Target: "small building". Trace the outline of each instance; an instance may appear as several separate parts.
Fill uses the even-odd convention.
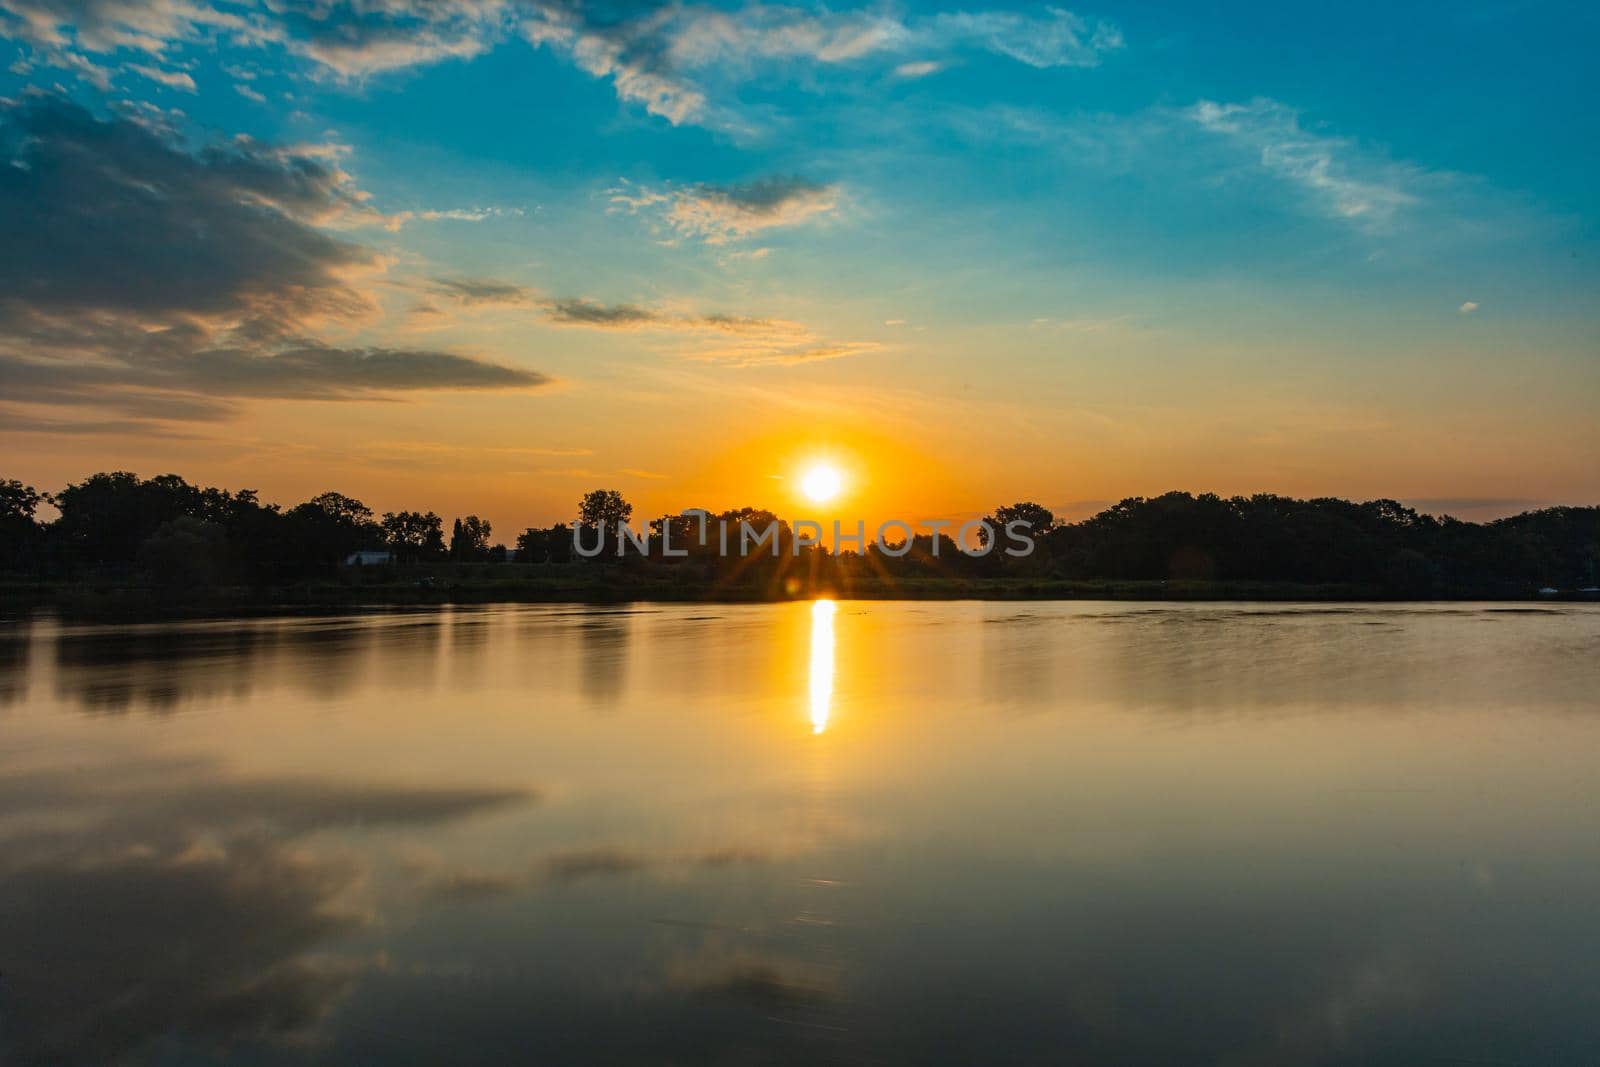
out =
[[[390,564],[394,562],[394,554],[386,550],[359,550],[348,555],[343,563],[347,566],[365,566]]]

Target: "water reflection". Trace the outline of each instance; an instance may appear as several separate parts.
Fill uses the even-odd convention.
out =
[[[578,628],[582,639],[584,693],[591,704],[601,709],[614,707],[625,693],[631,645],[633,613],[626,609],[597,609],[584,614]]]
[[[830,715],[834,683],[835,652],[834,622],[837,604],[832,600],[822,599],[813,602],[811,611],[812,619],[809,674],[810,718],[814,735],[826,731]]]
[[[1591,769],[1600,734],[1593,698],[1600,611],[1096,605],[818,603],[697,608],[494,607],[441,613],[132,627],[35,624],[0,633],[0,902],[0,1063],[625,1063],[1313,1063],[1528,1062],[1528,1050],[1562,1049],[1562,1061],[1600,1063],[1593,960],[1600,957],[1600,780]],[[174,714],[83,715],[100,707]]]
[[[218,1049],[303,1036],[332,1010],[362,974],[382,962],[348,940],[373,920],[364,885],[374,879],[375,857],[331,846],[320,836],[356,828],[417,830],[538,798],[527,790],[511,788],[362,785],[309,778],[240,778],[205,760],[150,757],[89,766],[27,770],[7,765],[0,777],[0,1018],[4,1018],[0,1063],[100,1063],[117,1061],[165,1039],[192,1039]]]

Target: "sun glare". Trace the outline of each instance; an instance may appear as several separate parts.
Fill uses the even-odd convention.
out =
[[[802,492],[810,501],[824,503],[836,497],[842,489],[843,479],[837,468],[824,464],[809,467],[804,474],[801,483]]]
[[[836,609],[835,601],[820,598],[812,603],[811,655],[809,676],[810,690],[810,715],[813,733],[820,734],[826,730],[830,717],[834,680],[835,658],[834,620]]]

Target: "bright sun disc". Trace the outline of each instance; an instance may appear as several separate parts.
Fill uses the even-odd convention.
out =
[[[801,486],[802,491],[807,498],[816,502],[825,502],[837,496],[842,486],[842,476],[837,469],[824,465],[818,465],[807,470],[802,479]]]

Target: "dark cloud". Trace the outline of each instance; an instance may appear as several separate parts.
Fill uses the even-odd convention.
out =
[[[78,105],[50,96],[31,96],[0,110],[0,151],[11,165],[0,169],[0,242],[15,253],[0,259],[0,324],[13,326],[33,315],[48,325],[54,315],[114,313],[136,316],[141,323],[174,323],[187,316],[274,314],[292,319],[322,313],[349,314],[366,308],[365,298],[343,281],[344,272],[373,265],[372,252],[324,234],[311,224],[352,206],[340,172],[325,161],[243,140],[188,153],[147,125],[126,119],[99,120]]]
[[[355,78],[387,70],[419,66],[454,58],[468,58],[483,53],[505,35],[511,6],[498,0],[373,0],[357,3],[329,3],[325,0],[281,0],[274,9],[291,49],[346,77]]]
[[[586,299],[557,299],[546,304],[550,320],[560,323],[607,328],[627,328],[667,321],[667,317],[653,310],[630,304],[607,305]]]
[[[525,304],[532,296],[528,289],[522,286],[490,279],[458,279],[436,278],[433,282],[434,291],[443,296],[464,304]]]
[[[354,349],[302,346],[265,355],[237,349],[207,351],[160,369],[186,386],[238,396],[325,398],[351,397],[367,393],[438,389],[490,389],[534,387],[550,381],[545,375],[439,351],[376,348]]]
[[[827,191],[832,187],[795,176],[765,178],[748,184],[721,187],[708,185],[699,187],[701,195],[707,199],[725,202],[754,215],[772,215],[780,213],[785,207],[797,201],[807,200]]]
[[[89,404],[138,417],[173,420],[221,418],[233,411],[226,397],[342,399],[416,390],[533,388],[547,383],[546,376],[464,355],[422,349],[330,346],[313,336],[318,326],[356,324],[377,315],[378,304],[358,283],[379,266],[371,249],[327,234],[319,226],[340,218],[369,214],[346,176],[322,150],[286,149],[243,138],[190,150],[165,126],[128,113],[103,119],[62,98],[36,94],[0,105],[0,221],[0,367],[0,385],[9,401],[41,404]],[[462,299],[505,299],[470,283],[456,283]]]

